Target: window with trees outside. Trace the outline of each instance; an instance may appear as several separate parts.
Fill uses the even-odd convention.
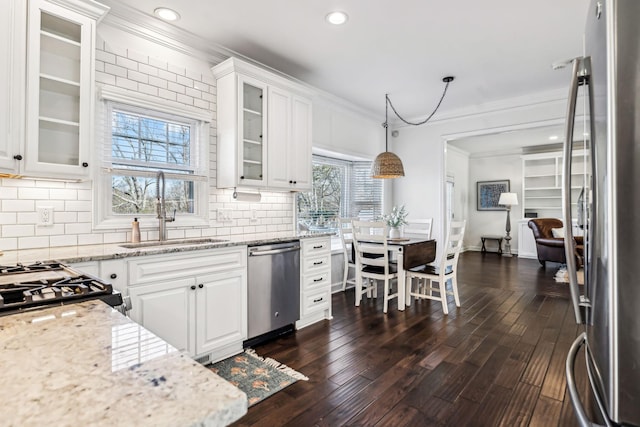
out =
[[[299,231],[323,231],[334,232],[338,230],[338,221],[339,217],[352,218],[359,218],[363,220],[374,220],[382,215],[382,201],[383,189],[382,180],[371,179],[371,162],[359,161],[348,161],[313,155],[312,191],[297,193],[297,218]]]
[[[116,104],[110,104],[108,110],[108,124],[109,143],[104,146],[106,160],[105,169],[110,186],[110,196],[103,198],[105,202],[105,216],[110,218],[155,216],[157,212],[158,186],[157,178],[159,171],[163,171],[165,178],[164,194],[167,214],[171,216],[175,210],[177,217],[193,216],[202,212],[202,206],[198,206],[202,194],[206,193],[206,174],[197,166],[203,163],[200,158],[197,142],[200,136],[199,121],[136,107]]]

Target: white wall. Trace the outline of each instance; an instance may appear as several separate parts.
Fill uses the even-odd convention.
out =
[[[465,242],[465,248],[475,250],[480,250],[481,246],[480,236],[485,235],[505,235],[506,217],[506,211],[477,211],[477,181],[510,180],[510,192],[517,193],[519,204],[511,209],[511,252],[516,254],[518,246],[518,238],[517,221],[523,217],[522,210],[522,163],[520,155],[505,155],[503,156],[492,156],[469,159],[469,187],[470,191],[469,204],[469,212]]]
[[[393,182],[393,204],[405,204],[410,215],[417,217],[434,217],[434,237],[439,240],[442,235],[444,208],[443,186],[446,166],[444,156],[445,141],[473,135],[495,133],[520,126],[525,127],[554,123],[564,118],[566,103],[566,89],[557,91],[535,94],[494,103],[476,106],[437,117],[425,125],[408,127],[396,126],[399,131],[398,137],[390,139],[390,149],[400,156],[404,164],[406,176]]]

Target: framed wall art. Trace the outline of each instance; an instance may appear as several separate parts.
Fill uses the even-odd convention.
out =
[[[498,203],[501,193],[510,191],[510,180],[498,180],[494,181],[477,181],[477,211],[500,210],[505,210],[505,206],[499,206]]]

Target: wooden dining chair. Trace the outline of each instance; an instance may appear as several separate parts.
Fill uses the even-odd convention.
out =
[[[387,314],[389,300],[398,297],[398,292],[391,293],[391,280],[398,278],[397,266],[389,261],[389,250],[387,244],[387,238],[388,228],[384,222],[359,221],[353,220],[353,240],[356,256],[356,294],[355,305],[359,306],[364,293],[377,295],[377,280],[383,281],[384,298],[383,303],[383,312]],[[366,279],[367,284],[363,285]]]
[[[427,218],[425,219],[408,219],[406,224],[403,230],[404,234],[411,235],[415,235],[426,236],[426,238],[431,238],[433,218]]]
[[[447,295],[453,295],[457,307],[460,307],[460,303],[457,285],[457,264],[460,252],[462,248],[464,234],[466,225],[466,221],[451,221],[440,262],[438,265],[429,264],[410,269],[406,273],[406,291],[407,295],[420,299],[430,299],[442,302],[443,313],[448,315],[448,306]],[[424,279],[427,285],[421,284],[419,280],[414,286],[413,279]],[[447,290],[447,284],[450,284],[451,290]],[[438,282],[438,287],[434,286],[434,282]]]
[[[355,270],[356,266],[355,261],[353,258],[354,251],[352,251],[353,239],[353,228],[352,223],[353,219],[349,218],[340,218],[338,223],[339,229],[339,234],[342,244],[344,262],[342,286],[342,291],[345,291],[347,283],[355,285],[356,284],[355,277]],[[349,271],[351,267],[354,271],[354,279],[348,279]]]

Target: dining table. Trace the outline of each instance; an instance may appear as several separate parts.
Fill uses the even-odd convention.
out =
[[[406,291],[406,271],[413,268],[435,261],[436,255],[436,240],[418,235],[406,235],[401,238],[387,238],[387,247],[389,251],[394,257],[397,263],[398,279],[397,277],[398,293],[397,303],[399,311],[404,311],[405,307],[410,305],[410,296]],[[377,242],[367,242],[367,244],[373,244]]]

